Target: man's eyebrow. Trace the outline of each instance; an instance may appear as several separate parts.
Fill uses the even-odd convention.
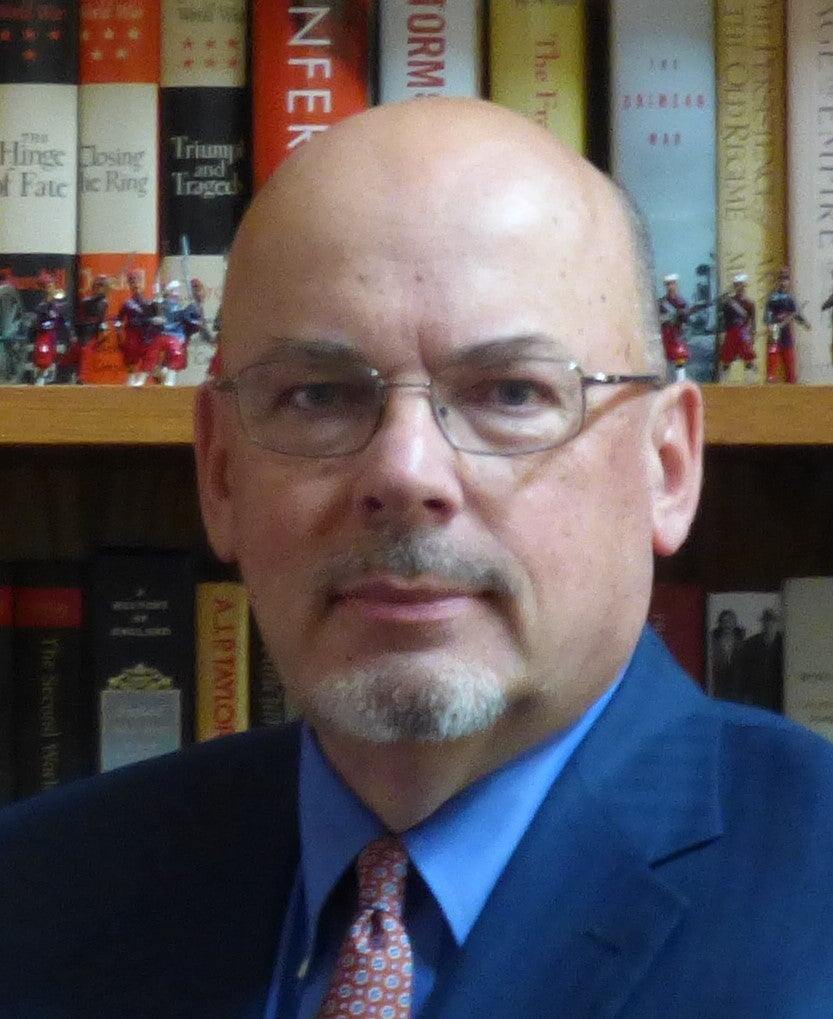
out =
[[[449,359],[449,364],[472,365],[491,364],[516,358],[533,356],[563,359],[567,357],[564,347],[556,338],[547,334],[536,333],[490,340],[469,345],[453,352]]]
[[[311,360],[322,361],[330,360],[340,362],[349,361],[364,362],[364,358],[361,352],[354,344],[347,341],[315,338],[276,337],[271,340],[269,349],[267,353],[268,357],[277,356],[289,353],[295,356],[308,356]]]

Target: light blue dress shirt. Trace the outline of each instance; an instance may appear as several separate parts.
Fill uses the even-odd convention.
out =
[[[417,1017],[432,990],[440,962],[461,948],[479,916],[486,901],[555,779],[612,697],[622,676],[574,723],[460,792],[424,821],[401,835],[411,860],[404,914],[414,956],[413,1013]],[[310,728],[303,727],[299,775],[300,863],[278,949],[273,982],[264,1019],[314,1019],[326,990],[351,910],[345,901],[341,916],[328,917],[324,905],[361,850],[387,831],[382,823],[343,782],[323,755]]]

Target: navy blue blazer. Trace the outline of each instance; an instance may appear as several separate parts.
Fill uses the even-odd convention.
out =
[[[653,632],[646,629],[620,688],[547,797],[460,952],[448,956],[425,1012],[425,1019],[551,1019],[831,1019],[833,1015],[833,746],[784,720],[757,710],[710,701],[677,667]],[[230,737],[57,790],[0,812],[0,1018],[8,1019],[261,1019],[298,852],[296,804],[298,731],[291,727]]]

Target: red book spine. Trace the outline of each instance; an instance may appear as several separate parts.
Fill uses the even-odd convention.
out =
[[[259,188],[282,161],[298,146],[339,121],[364,109],[369,105],[369,66],[370,0],[343,0],[334,3],[303,6],[292,5],[281,0],[252,0],[252,73],[253,175],[255,189]]]

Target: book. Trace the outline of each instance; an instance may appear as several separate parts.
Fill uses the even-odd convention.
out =
[[[482,94],[481,3],[477,0],[459,0],[454,4],[418,3],[411,0],[387,0],[378,9],[378,102],[384,103],[435,95],[478,97]]]
[[[297,708],[288,695],[280,674],[266,646],[256,622],[252,620],[251,626],[250,677],[251,705],[252,726],[280,725],[299,716]]]
[[[706,641],[707,653],[707,689],[714,697],[760,706],[779,712],[782,707],[783,672],[783,655],[782,612],[780,592],[752,591],[710,592],[707,597]]]
[[[833,93],[833,52],[831,48],[832,13],[826,5],[812,3],[808,0],[788,0],[786,11],[787,55],[787,173],[788,243],[793,295],[800,311],[810,325],[809,331],[797,329],[794,335],[798,382],[833,384],[833,364],[831,360],[831,311],[821,309],[833,290],[833,231],[831,227],[830,177],[832,112],[830,98]]]
[[[318,5],[292,5],[282,0],[251,0],[251,58],[253,185],[256,191],[285,158],[300,145],[339,121],[368,107],[370,103],[370,0],[344,0]]]
[[[102,364],[85,363],[82,382],[124,382],[127,374],[124,364],[118,372],[119,350],[112,323],[130,293],[128,273],[138,274],[141,292],[151,294],[158,271],[159,144],[158,140],[160,0],[126,0],[117,4],[103,0],[82,0],[80,7],[79,166],[78,293],[80,303],[92,294],[97,277],[106,280],[105,296],[104,333],[88,339],[93,345],[86,358],[99,351]]]
[[[664,581],[654,581],[647,620],[663,640],[677,661],[701,686],[705,686],[704,628],[705,624],[705,591],[701,584]]]
[[[88,700],[83,680],[84,586],[80,568],[74,563],[45,562],[17,564],[15,568],[13,625],[14,629],[14,749],[15,793],[18,798],[31,796],[76,778],[90,770]]]
[[[250,705],[249,688],[250,676],[249,655],[250,639],[248,594],[242,583],[235,581],[204,581],[197,584],[196,599],[196,739],[201,741],[228,734],[247,730],[250,726]]]
[[[715,300],[718,295],[716,161],[714,20],[711,0],[676,1],[663,7],[660,17],[652,0],[612,0],[610,16],[610,67],[611,171],[614,179],[629,192],[646,223],[654,251],[657,274],[656,291],[660,295],[666,276],[678,276],[678,290],[692,310],[686,326],[688,353],[685,375],[700,382],[714,379],[717,336]]]
[[[736,275],[748,276],[748,296],[756,305],[756,320],[752,338],[756,367],[754,375],[746,372],[742,357],[734,358],[727,370],[719,373],[717,381],[730,384],[766,381],[767,332],[762,305],[787,254],[786,191],[784,184],[786,170],[785,77],[786,52],[783,42],[785,0],[720,0],[715,5],[716,30],[718,263],[721,275],[720,290],[729,290]]]
[[[827,738],[833,740],[833,577],[828,576],[787,577],[782,588],[782,597],[784,624],[784,671],[783,706],[785,715]]]
[[[194,674],[195,670],[195,597],[196,575],[194,555],[182,550],[127,549],[103,549],[93,556],[91,580],[92,648],[97,707],[99,769],[105,771],[177,749],[193,741]]]
[[[33,326],[35,311],[43,295],[45,276],[51,277],[56,291],[72,301],[75,291],[76,214],[77,198],[77,13],[75,0],[52,0],[48,5],[14,0],[0,5],[0,237],[0,275],[14,289],[27,316],[14,340],[14,356],[5,359],[1,382],[17,383],[32,379],[35,361],[49,361],[50,381],[55,379],[59,350],[45,333],[39,353]]]
[[[175,0],[162,0],[161,125],[161,241],[163,285],[177,282],[181,312],[177,319],[184,350],[184,366],[177,369],[176,384],[197,384],[205,380],[216,349],[216,322],[222,293],[227,251],[251,194],[250,99],[247,84],[247,0],[228,0],[220,5],[211,0],[195,0],[187,5]]]
[[[489,7],[489,94],[493,101],[523,114],[549,130],[576,151],[584,154],[587,150],[587,91],[586,12],[583,0],[543,0],[534,4],[523,0],[491,0]]]
[[[13,742],[15,730],[13,720],[13,604],[12,598],[13,588],[13,579],[10,565],[0,564],[0,806],[11,801],[15,794],[15,780]]]

